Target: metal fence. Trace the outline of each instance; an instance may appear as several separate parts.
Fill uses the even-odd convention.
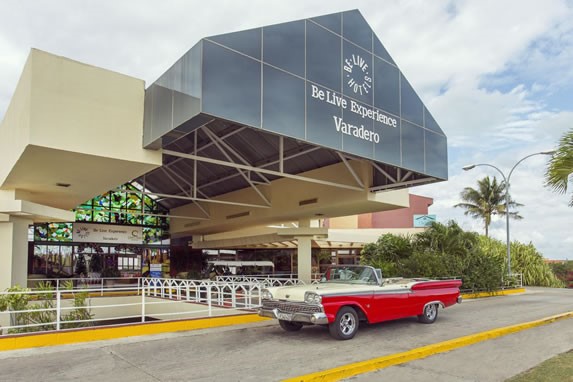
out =
[[[260,291],[264,286],[259,283],[244,283],[204,280],[159,279],[133,278],[128,285],[125,279],[107,279],[94,285],[87,284],[85,279],[63,280],[53,280],[54,290],[41,290],[35,289],[23,291],[0,292],[0,300],[17,301],[0,314],[0,334],[59,330],[75,327],[96,326],[119,323],[145,322],[149,320],[169,320],[183,318],[205,318],[232,314],[251,313],[261,304]],[[78,293],[85,293],[87,304],[79,307],[73,305]],[[70,312],[79,312],[90,318],[66,320]],[[74,282],[73,288],[63,288],[65,280]],[[122,283],[112,285],[109,281]],[[12,308],[19,303],[19,309]],[[20,303],[25,300],[25,304]]]
[[[227,276],[216,276],[216,280],[222,282],[250,283],[254,283],[262,285],[264,287],[275,287],[283,286],[304,285],[308,284],[302,280],[296,278],[283,276],[277,277],[270,275],[229,275]],[[311,284],[315,284],[319,283],[320,279],[320,275],[313,275],[312,279]]]

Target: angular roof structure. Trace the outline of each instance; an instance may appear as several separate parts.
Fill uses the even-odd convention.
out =
[[[312,18],[204,38],[179,59],[174,65],[145,91],[144,148],[163,148],[164,166],[139,179],[149,191],[163,195],[162,203],[170,208],[216,197],[247,188],[263,193],[258,185],[342,163],[357,181],[354,185],[372,192],[408,187],[447,179],[447,138],[358,9]],[[358,174],[353,162],[367,163],[372,169],[371,175]]]

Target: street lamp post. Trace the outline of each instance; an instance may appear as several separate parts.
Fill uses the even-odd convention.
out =
[[[491,167],[498,171],[501,175],[504,181],[505,185],[505,203],[506,225],[506,246],[507,256],[508,276],[511,275],[511,265],[510,242],[509,215],[509,209],[510,197],[509,193],[510,185],[510,179],[513,172],[518,165],[526,159],[533,156],[538,155],[552,155],[556,152],[553,150],[549,150],[551,151],[546,151],[534,153],[526,156],[519,160],[511,169],[507,178],[504,173],[497,167],[493,165],[485,163],[474,164],[465,166],[463,168],[464,171],[468,171],[478,166],[484,166]]]

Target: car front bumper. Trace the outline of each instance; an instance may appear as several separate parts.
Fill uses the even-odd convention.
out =
[[[328,319],[325,313],[304,313],[300,312],[292,313],[288,313],[280,312],[279,309],[271,309],[259,308],[259,314],[260,316],[295,322],[298,322],[321,325],[324,324],[328,324]]]

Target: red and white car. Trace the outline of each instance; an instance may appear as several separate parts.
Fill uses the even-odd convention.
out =
[[[369,266],[353,265],[339,265],[329,267],[319,284],[267,288],[262,291],[262,306],[259,311],[259,315],[278,319],[281,327],[287,331],[296,331],[308,324],[327,325],[333,337],[340,340],[347,340],[353,338],[358,329],[360,321],[375,323],[417,315],[420,322],[430,324],[437,320],[439,307],[444,308],[461,302],[460,290],[461,280],[442,280],[394,278],[390,279],[383,279],[380,270]]]

